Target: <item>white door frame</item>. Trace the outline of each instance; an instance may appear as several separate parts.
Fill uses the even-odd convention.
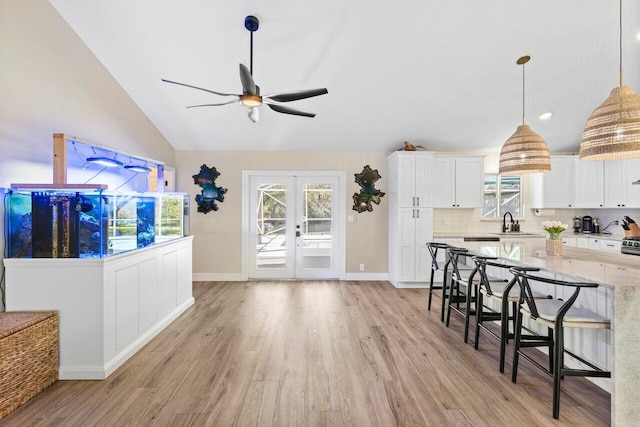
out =
[[[251,170],[242,170],[242,177],[242,281],[248,280],[249,272],[249,250],[255,249],[250,247],[250,204],[249,200],[250,194],[250,177],[254,175],[269,176],[330,176],[338,178],[339,186],[339,190],[337,196],[337,203],[338,209],[336,215],[337,220],[334,228],[335,242],[336,244],[334,261],[339,275],[338,280],[344,280],[346,273],[346,172],[342,171],[285,171]]]

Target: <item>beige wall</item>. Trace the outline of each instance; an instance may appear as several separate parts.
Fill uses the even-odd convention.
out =
[[[374,205],[373,212],[356,213],[352,208],[353,204],[352,195],[361,188],[354,182],[354,174],[361,172],[366,164],[378,170],[382,177],[376,188],[386,192],[388,183],[386,153],[274,152],[214,151],[176,151],[177,190],[189,193],[191,201],[191,232],[194,236],[194,257],[193,270],[195,274],[242,274],[242,170],[333,171],[344,171],[346,175],[346,215],[356,215],[357,222],[346,222],[346,273],[359,272],[359,264],[365,264],[365,273],[387,273],[388,196],[383,197],[380,205]],[[220,210],[206,214],[196,212],[195,196],[201,189],[193,183],[192,175],[198,173],[202,164],[216,168],[221,174],[215,184],[228,189],[224,202],[219,204]]]
[[[164,162],[169,165],[174,164],[174,149],[136,105],[49,3],[45,0],[0,0],[0,188],[7,187],[12,183],[52,183],[52,134],[61,132],[130,153]],[[3,204],[0,204],[0,228],[4,229]],[[0,236],[0,246],[4,248],[4,241]]]

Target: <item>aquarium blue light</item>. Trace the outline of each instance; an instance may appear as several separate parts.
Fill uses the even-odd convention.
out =
[[[123,163],[115,159],[99,156],[94,156],[86,159],[87,162],[95,163],[96,164],[107,167],[122,167]]]
[[[149,167],[140,165],[125,165],[124,167],[125,169],[140,173],[149,173],[153,170]]]

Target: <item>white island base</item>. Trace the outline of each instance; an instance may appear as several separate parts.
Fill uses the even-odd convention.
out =
[[[38,258],[5,259],[6,273],[6,307],[8,311],[57,310],[59,315],[59,329],[60,357],[59,378],[69,380],[90,380],[105,379],[194,303],[192,292],[192,236],[101,259]]]

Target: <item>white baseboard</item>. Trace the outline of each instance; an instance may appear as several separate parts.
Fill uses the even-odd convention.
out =
[[[242,281],[243,279],[241,273],[192,273],[192,280],[195,281]]]
[[[344,280],[349,281],[388,281],[388,273],[346,273]]]
[[[391,283],[397,288],[414,288],[416,289],[429,288],[429,284],[424,282],[399,282],[395,283]]]

